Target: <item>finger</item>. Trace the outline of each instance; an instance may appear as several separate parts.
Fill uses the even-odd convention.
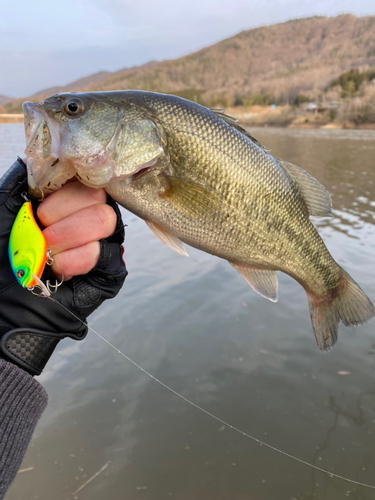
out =
[[[88,187],[77,181],[65,185],[60,189],[53,193],[40,204],[37,211],[37,215],[41,223],[46,227],[51,225],[86,207],[97,204],[102,204],[106,203],[107,195],[104,189],[96,189]]]
[[[100,245],[99,241],[93,241],[77,248],[72,249],[53,255],[54,262],[51,267],[54,274],[60,279],[64,276],[64,281],[70,280],[73,276],[85,274],[92,270],[99,261],[100,251]]]
[[[52,250],[52,255],[74,248],[82,246],[87,243],[109,237],[115,231],[117,219],[116,214],[110,206],[105,204],[97,204],[85,208],[55,223],[43,230],[43,233],[47,241],[48,248]]]

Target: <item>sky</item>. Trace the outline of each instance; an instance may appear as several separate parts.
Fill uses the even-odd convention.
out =
[[[166,0],[162,2],[153,0],[16,0],[12,2],[0,1],[0,95],[23,97],[45,88],[66,84],[84,76],[103,70],[111,71],[142,64],[154,60],[162,60],[182,56],[235,34],[245,29],[281,22],[295,18],[316,15],[333,16],[342,13],[352,13],[358,15],[375,14],[375,0],[268,0],[264,3],[257,0]]]

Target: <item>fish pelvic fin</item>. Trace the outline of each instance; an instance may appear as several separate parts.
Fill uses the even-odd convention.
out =
[[[343,276],[336,290],[327,296],[323,297],[316,297],[308,293],[309,306],[312,324],[318,346],[322,351],[327,352],[337,343],[338,325],[340,321],[346,326],[351,327],[358,326],[367,322],[375,316],[375,308],[371,301],[355,281],[346,272],[342,270]]]
[[[316,179],[304,170],[301,168],[293,164],[275,157],[276,160],[281,166],[292,178],[306,204],[308,210],[309,216],[322,217],[332,217],[332,201],[329,193],[323,185]]]
[[[147,225],[158,239],[162,243],[170,248],[179,255],[189,257],[189,256],[182,242],[178,238],[174,236],[168,231],[157,224],[147,220],[145,220]]]
[[[229,262],[229,264],[235,268],[238,272],[253,289],[255,292],[273,302],[277,302],[278,298],[278,282],[277,278],[276,271],[272,270],[262,270],[239,265]]]

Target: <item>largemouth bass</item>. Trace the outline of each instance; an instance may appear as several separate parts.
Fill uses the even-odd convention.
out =
[[[277,269],[299,281],[307,293],[313,329],[319,348],[326,352],[336,343],[339,321],[348,326],[358,326],[375,316],[374,307],[363,291],[333,259],[309,218],[331,216],[331,200],[328,192],[318,181],[299,167],[272,156],[264,146],[220,110],[211,110],[192,102],[173,96],[141,91],[116,91],[118,92],[68,93],[55,95],[40,103],[24,103],[27,161],[30,187],[37,195],[39,189],[47,194],[59,188],[71,177],[75,176],[83,183],[92,187],[103,187],[119,204],[145,220],[150,228],[160,240],[182,255],[187,255],[183,242],[228,261],[257,293],[273,301],[277,300]]]

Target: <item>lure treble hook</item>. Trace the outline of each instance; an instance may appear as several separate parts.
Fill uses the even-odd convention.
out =
[[[40,278],[33,274],[34,275],[32,275],[37,283],[37,285],[30,287],[27,288],[30,292],[39,297],[45,297],[43,298],[49,297],[57,292],[57,289],[62,285],[64,281],[64,277],[62,273],[62,278],[60,282],[59,283],[56,279],[55,284],[51,284],[50,280],[46,280],[46,281],[45,285]],[[39,293],[34,291],[38,289]]]

